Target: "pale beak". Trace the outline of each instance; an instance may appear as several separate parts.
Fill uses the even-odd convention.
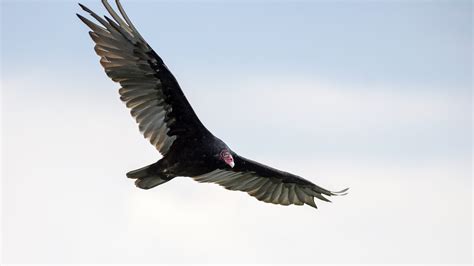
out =
[[[228,150],[226,149],[225,149],[221,151],[220,155],[220,159],[222,160],[232,168],[234,168],[235,165],[234,160],[232,156]]]

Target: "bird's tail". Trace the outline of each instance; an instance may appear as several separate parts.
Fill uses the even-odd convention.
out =
[[[156,164],[153,164],[131,171],[126,174],[128,178],[135,179],[136,179],[135,184],[138,187],[144,189],[149,189],[162,184],[172,179],[161,175],[160,174],[157,170]]]

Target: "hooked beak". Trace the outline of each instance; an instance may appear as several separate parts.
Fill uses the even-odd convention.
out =
[[[227,163],[231,168],[234,168],[235,164],[234,161],[231,161]]]

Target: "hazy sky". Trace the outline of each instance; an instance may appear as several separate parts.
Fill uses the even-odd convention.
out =
[[[472,1],[259,1],[255,2],[193,1],[123,1],[123,5],[140,32],[171,69],[203,123],[237,153],[304,177],[332,191],[350,186],[350,195],[333,199],[333,204],[319,203],[318,211],[308,207],[285,207],[262,203],[244,193],[228,191],[216,185],[197,183],[188,178],[179,178],[149,191],[137,189],[124,173],[159,160],[159,154],[141,135],[117,93],[118,85],[108,79],[99,64],[86,28],[74,14],[81,11],[74,1],[1,1],[2,102],[2,250],[4,263],[208,263],[472,263]],[[106,14],[99,1],[83,1],[88,7],[100,14]]]

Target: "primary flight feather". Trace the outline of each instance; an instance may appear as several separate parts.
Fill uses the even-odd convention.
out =
[[[140,131],[164,157],[155,163],[127,173],[127,177],[134,179],[137,187],[144,189],[149,189],[164,183],[178,176],[188,176],[200,182],[210,182],[219,184],[228,189],[243,191],[263,202],[285,205],[300,205],[307,204],[316,208],[314,198],[329,202],[326,196],[344,195],[347,189],[337,192],[333,192],[318,186],[307,180],[295,175],[272,168],[238,155],[223,142],[206,129],[197,116],[186,98],[177,81],[163,61],[153,50],[139,33],[128,17],[118,0],[116,2],[119,14],[105,1],[101,1],[111,16],[102,18],[86,7],[80,4],[81,8],[92,16],[99,24],[93,22],[78,14],[79,18],[91,29],[89,33],[95,44],[94,48],[107,75],[114,81],[120,83],[120,99],[124,102],[139,125]]]

